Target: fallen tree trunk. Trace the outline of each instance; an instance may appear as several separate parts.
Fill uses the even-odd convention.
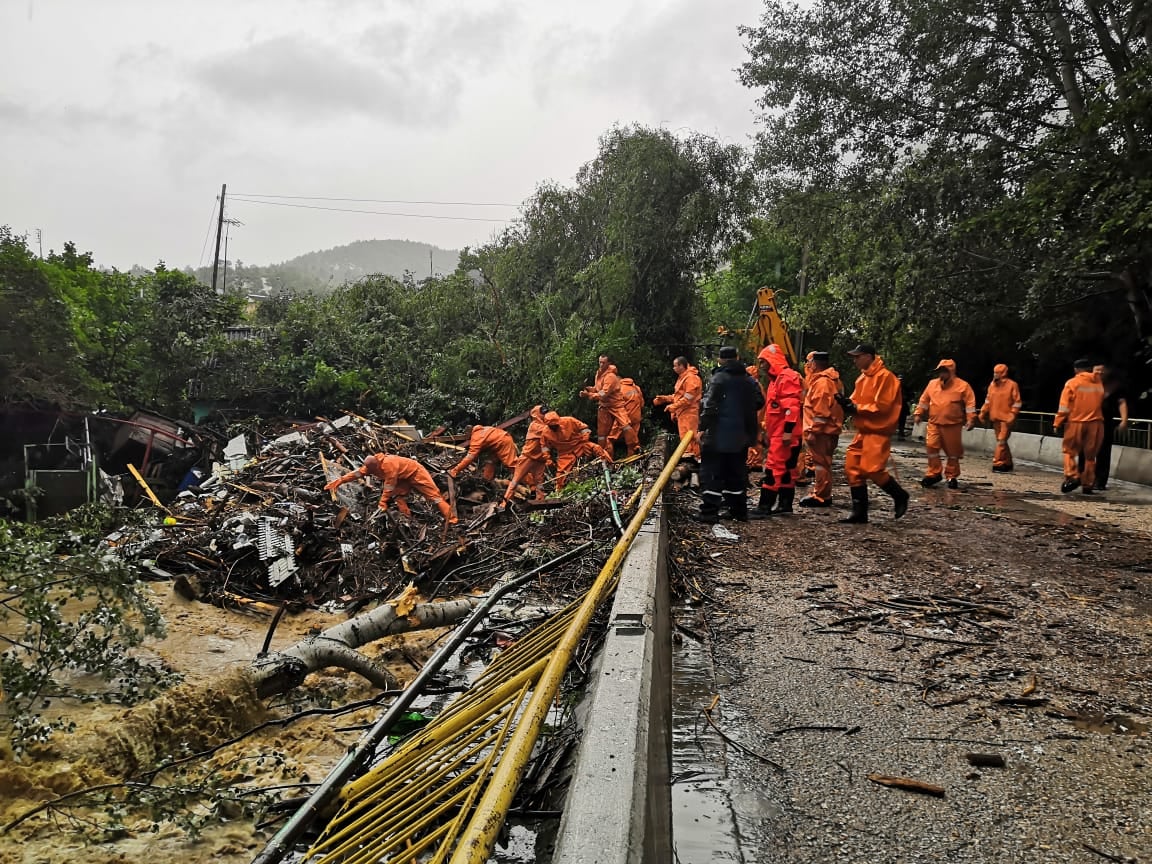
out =
[[[264,698],[286,692],[300,685],[309,673],[333,666],[355,672],[383,690],[399,686],[391,674],[356,649],[387,636],[450,625],[466,617],[483,599],[478,597],[439,603],[426,603],[408,607],[400,601],[382,606],[309,637],[282,651],[263,654],[252,664],[251,671],[255,679],[258,697]]]

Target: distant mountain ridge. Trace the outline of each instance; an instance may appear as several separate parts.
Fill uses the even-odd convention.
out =
[[[400,279],[409,271],[418,279],[455,272],[461,252],[415,241],[387,239],[353,241],[348,244],[306,253],[278,264],[262,265],[249,265],[237,259],[228,263],[226,279],[228,293],[241,292],[253,295],[273,295],[282,291],[324,292],[371,275],[386,275]],[[186,270],[206,284],[210,284],[212,267],[208,266]]]

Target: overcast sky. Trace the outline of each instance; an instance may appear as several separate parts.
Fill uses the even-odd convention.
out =
[[[106,266],[194,265],[211,259],[203,244],[221,182],[233,193],[518,204],[543,180],[570,181],[578,167],[595,155],[597,138],[614,124],[632,122],[698,130],[744,144],[753,130],[755,94],[739,86],[735,70],[745,55],[736,27],[757,22],[760,0],[583,0],[579,2],[378,0],[0,0],[0,222],[21,233],[42,229],[44,253],[70,239]],[[405,238],[454,247],[485,242],[501,225],[497,222],[365,215],[235,202],[226,214],[245,223],[231,231],[230,258],[261,265],[359,239]],[[515,207],[297,201],[321,206],[486,219],[512,219]]]

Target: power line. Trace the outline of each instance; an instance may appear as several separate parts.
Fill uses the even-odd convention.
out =
[[[379,215],[399,217],[441,220],[505,223],[513,220],[490,218],[408,213],[344,208],[253,199],[234,196],[229,199],[233,204],[237,202],[335,212],[353,213],[367,215]]]
[[[215,220],[216,210],[219,200],[218,198],[214,200],[212,209],[210,213],[210,217],[197,267],[203,266],[203,259],[205,254],[208,241],[211,233],[213,223]]]
[[[400,204],[413,205],[448,206],[503,207],[519,208],[520,204],[493,202],[449,201],[428,201],[392,199],[358,198],[318,196],[286,195],[238,192],[234,194],[251,198],[273,198],[291,200],[331,201],[341,202],[364,203]]]

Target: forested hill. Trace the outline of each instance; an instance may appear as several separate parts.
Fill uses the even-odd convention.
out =
[[[345,283],[351,283],[370,275],[387,275],[399,279],[408,271],[418,278],[451,273],[457,268],[460,252],[409,240],[378,239],[357,241],[329,249],[310,252],[277,264],[253,266],[237,258],[228,262],[227,282],[230,291],[252,294],[272,294],[283,290],[308,292],[327,291]],[[209,283],[211,279],[211,265],[191,271],[201,282]]]

